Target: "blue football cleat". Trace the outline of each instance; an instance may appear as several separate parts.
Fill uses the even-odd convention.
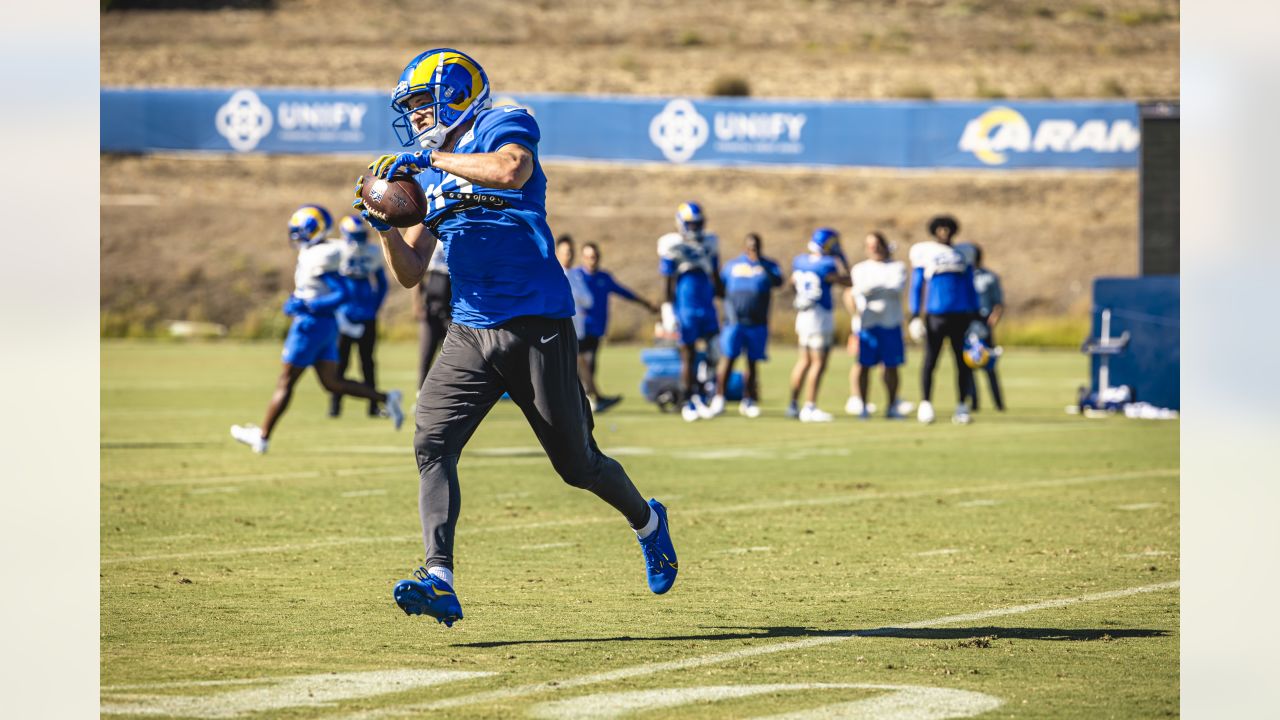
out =
[[[415,580],[402,580],[395,586],[393,593],[396,603],[406,614],[413,615],[425,614],[435,618],[449,627],[457,620],[464,619],[460,603],[452,587],[442,579],[428,574],[424,566],[414,571]]]
[[[646,564],[648,583],[652,593],[662,594],[668,591],[674,583],[678,572],[677,558],[669,531],[666,508],[654,498],[647,502],[659,519],[658,528],[646,538],[639,540]]]

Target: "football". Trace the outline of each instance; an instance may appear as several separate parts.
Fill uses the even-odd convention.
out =
[[[407,228],[421,223],[427,214],[428,202],[420,185],[407,175],[399,175],[391,179],[382,179],[366,173],[361,191],[361,199],[369,214],[383,222],[398,228]]]

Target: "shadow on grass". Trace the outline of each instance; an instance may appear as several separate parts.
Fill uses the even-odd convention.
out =
[[[842,637],[879,637],[932,640],[1007,639],[1061,641],[1091,641],[1136,638],[1165,637],[1169,633],[1163,630],[1118,628],[1096,629],[1026,628],[1012,627],[926,628],[904,628],[886,627],[863,630],[825,630],[800,627],[709,627],[707,631],[728,631],[668,636],[628,636],[542,639],[456,643],[452,647],[489,648],[524,645],[621,642],[714,641],[791,638]]]

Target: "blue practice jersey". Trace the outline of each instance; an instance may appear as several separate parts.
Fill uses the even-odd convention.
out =
[[[484,187],[431,167],[416,176],[431,205],[424,222],[444,245],[445,257],[451,277],[453,321],[469,327],[490,329],[518,316],[569,318],[575,313],[569,283],[554,254],[554,240],[545,218],[546,179],[535,151],[541,135],[534,118],[521,108],[506,106],[479,112],[472,128],[460,139],[453,152],[463,154],[489,153],[513,142],[534,152],[534,172],[520,189],[496,189]]]
[[[663,276],[676,278],[675,294],[673,303],[677,312],[692,310],[711,310],[714,314],[714,302],[715,290],[713,278],[719,273],[718,240],[717,236],[710,234],[686,237],[678,233],[670,233],[659,239],[658,252],[660,259],[660,271]]]
[[[347,285],[347,297],[342,306],[342,310],[347,319],[353,322],[367,322],[375,319],[384,300],[388,289],[386,274],[382,266],[382,257],[380,248],[368,242],[357,242],[349,240],[343,244],[340,265],[340,271]]]
[[[996,305],[1005,303],[999,275],[985,268],[979,268],[974,270],[974,284],[978,299],[979,313],[983,318],[989,317]]]
[[[600,270],[592,273],[581,267],[570,270],[589,291],[592,297],[592,302],[585,316],[584,337],[603,337],[606,333],[609,315],[609,296],[613,293],[630,300],[638,300],[637,296],[629,289],[617,282],[610,273]]]
[[[909,295],[910,311],[913,316],[920,314],[922,303],[926,314],[974,313],[978,311],[978,301],[974,283],[973,254],[972,246],[955,247],[935,241],[926,241],[915,245],[911,248],[910,257],[913,268]],[[927,298],[921,299],[922,289],[927,283]]]
[[[781,269],[773,260],[763,257],[757,262],[753,262],[744,254],[726,263],[722,272],[722,278],[725,288],[724,306],[727,324],[756,326],[767,324],[772,289],[783,284]]]
[[[840,271],[835,257],[827,255],[802,254],[796,257],[792,265],[792,279],[796,292],[795,307],[800,310],[818,307],[829,311],[833,309],[830,277]]]

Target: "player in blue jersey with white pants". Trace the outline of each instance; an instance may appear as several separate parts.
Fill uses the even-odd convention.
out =
[[[977,317],[978,303],[974,282],[974,259],[971,248],[956,248],[951,245],[959,229],[957,221],[951,216],[943,215],[932,218],[927,228],[934,239],[911,246],[910,259],[913,267],[909,292],[910,330],[914,339],[925,341],[925,352],[921,372],[922,400],[918,410],[918,421],[931,424],[936,417],[932,403],[933,375],[943,342],[950,342],[957,372],[957,406],[952,421],[958,424],[969,424],[973,418],[964,400],[973,384],[973,372],[963,360],[965,334],[971,322]]]
[[[408,614],[427,614],[448,625],[463,617],[454,582],[454,536],[460,508],[458,465],[463,448],[504,391],[522,411],[558,473],[568,484],[594,492],[622,515],[639,537],[651,591],[664,594],[675,582],[678,566],[662,503],[643,498],[619,463],[600,452],[592,435],[593,419],[577,375],[577,343],[572,320],[574,308],[568,281],[554,254],[553,237],[546,221],[546,179],[537,156],[540,131],[532,115],[520,107],[491,107],[489,81],[477,62],[455,49],[434,49],[415,56],[404,70],[392,96],[393,126],[403,145],[423,150],[383,156],[369,166],[378,177],[387,178],[402,170],[412,173],[431,203],[423,224],[399,230],[365,216],[379,232],[385,258],[396,281],[409,288],[421,281],[437,241],[444,244],[453,287],[453,323],[417,400],[415,446],[419,475],[419,508],[427,560],[411,580],[401,580],[393,590],[394,600]],[[357,182],[355,207],[363,211],[360,195],[362,179]]]
[[[293,318],[282,354],[282,369],[261,426],[233,425],[230,430],[232,437],[261,455],[266,452],[274,427],[289,405],[295,384],[308,367],[314,367],[322,385],[329,392],[356,396],[384,404],[397,430],[403,420],[399,390],[383,393],[365,385],[344,379],[338,371],[338,322],[334,314],[348,297],[346,284],[339,273],[341,250],[337,244],[325,241],[332,222],[329,212],[320,206],[304,205],[294,212],[289,221],[289,238],[299,249],[295,275],[295,289],[283,306],[284,313]]]
[[[371,388],[376,386],[375,350],[377,339],[377,316],[387,293],[388,285],[382,261],[380,248],[368,242],[368,226],[360,215],[348,215],[338,224],[342,238],[340,264],[340,272],[347,285],[348,296],[336,314],[339,324],[338,369],[339,376],[345,376],[353,345],[358,349],[363,384]],[[331,394],[329,417],[339,417],[341,410],[341,394]],[[368,410],[370,418],[380,415],[377,403],[371,401]]]
[[[799,356],[791,374],[791,393],[787,416],[806,422],[831,422],[833,416],[817,407],[817,394],[834,338],[834,321],[832,285],[849,285],[849,271],[839,242],[840,236],[834,229],[824,227],[815,230],[807,246],[808,253],[797,256],[792,263],[791,284],[795,290],[796,328],[799,345]],[[798,405],[802,391],[805,397],[804,406]]]
[[[709,407],[714,415],[723,412],[726,388],[733,364],[739,355],[746,353],[746,368],[743,397],[738,412],[749,419],[760,416],[757,362],[767,360],[768,323],[772,291],[784,283],[781,270],[777,263],[761,254],[763,242],[758,234],[751,233],[746,236],[743,254],[725,264],[721,272],[725,290],[724,305],[726,325],[720,337],[722,354],[717,371],[717,392]]]
[[[724,295],[719,269],[718,236],[705,232],[705,216],[698,203],[688,202],[677,207],[676,218],[677,232],[665,234],[658,241],[661,274],[666,278],[666,307],[663,311],[665,324],[675,323],[678,327],[681,364],[682,416],[688,422],[714,417],[711,410],[697,393],[696,368],[696,342],[704,343],[708,363],[714,368],[717,358],[719,325],[713,298]]]
[[[659,313],[659,308],[617,281],[612,274],[600,268],[601,253],[598,245],[592,241],[583,244],[581,252],[582,264],[571,269],[571,282],[577,282],[590,293],[591,299],[583,320],[583,331],[579,339],[578,369],[580,379],[595,412],[603,412],[622,400],[621,396],[605,396],[599,392],[596,380],[600,347],[608,328],[610,295],[614,295],[642,306],[652,313]]]

